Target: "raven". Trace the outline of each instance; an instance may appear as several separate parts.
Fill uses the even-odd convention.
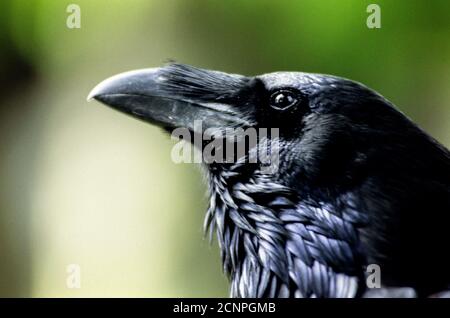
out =
[[[183,126],[193,134],[200,134],[209,128],[278,128],[277,143],[264,141],[277,147],[279,160],[273,172],[264,171],[260,162],[250,164],[247,159],[254,149],[250,149],[233,162],[212,162],[207,164],[210,202],[205,221],[205,230],[217,233],[224,271],[231,280],[231,297],[363,297],[368,290],[366,267],[370,264],[377,264],[381,271],[382,286],[412,288],[418,297],[427,297],[450,288],[450,260],[447,256],[450,224],[450,152],[417,126],[381,95],[359,83],[335,76],[294,72],[277,72],[251,77],[202,69],[182,64],[172,63],[160,68],[145,69],[123,73],[107,79],[94,88],[87,99],[92,98],[121,111],[161,127],[169,132]],[[194,124],[195,119],[203,121],[201,131]]]

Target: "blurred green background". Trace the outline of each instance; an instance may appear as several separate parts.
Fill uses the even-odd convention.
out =
[[[0,296],[74,297],[89,296],[174,296],[227,296],[227,283],[222,273],[216,246],[210,246],[202,237],[202,220],[206,208],[205,187],[198,167],[186,164],[176,165],[170,160],[171,140],[157,129],[111,110],[97,103],[86,103],[87,93],[101,80],[116,73],[133,69],[158,66],[170,59],[203,67],[249,75],[284,70],[330,73],[360,81],[380,92],[448,148],[450,141],[450,1],[274,0],[191,0],[130,1],[106,0],[1,0],[0,8]],[[381,6],[382,29],[366,28],[367,5],[374,2]],[[81,7],[81,29],[68,29],[66,8],[72,2]],[[81,289],[71,289],[66,286],[68,264],[79,264],[81,269]]]

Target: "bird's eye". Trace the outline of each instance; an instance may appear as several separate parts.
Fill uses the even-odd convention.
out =
[[[271,94],[270,99],[270,106],[278,110],[284,110],[298,103],[299,99],[298,95],[294,92],[289,90],[279,90]]]

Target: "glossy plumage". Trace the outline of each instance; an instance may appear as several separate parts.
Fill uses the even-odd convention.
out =
[[[259,165],[247,162],[254,148],[233,163],[210,163],[205,165],[209,178],[210,205],[205,220],[205,229],[212,234],[217,233],[224,270],[231,280],[231,296],[236,297],[360,297],[366,293],[366,266],[373,263],[380,266],[383,287],[413,287],[419,296],[427,296],[448,289],[450,282],[450,262],[446,255],[449,241],[450,207],[450,152],[419,128],[382,96],[362,85],[346,79],[325,75],[289,72],[281,72],[249,77],[199,69],[184,65],[172,64],[162,68],[129,73],[102,84],[90,95],[99,101],[171,131],[178,127],[187,127],[193,133],[201,133],[190,123],[194,119],[201,119],[207,128],[254,127],[280,128],[276,146],[279,151],[279,162],[274,173],[265,173]],[[273,107],[272,100],[283,100],[289,107]],[[278,92],[288,92],[286,96],[271,98]]]

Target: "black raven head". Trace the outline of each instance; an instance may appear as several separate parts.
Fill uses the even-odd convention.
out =
[[[178,128],[186,128],[194,133],[203,134],[213,131],[216,138],[227,129],[239,128],[243,129],[252,128],[278,129],[280,148],[279,156],[288,156],[290,160],[279,160],[280,166],[276,170],[279,178],[284,178],[284,174],[302,173],[315,178],[319,172],[328,172],[321,175],[329,177],[337,173],[336,166],[353,153],[349,153],[339,145],[341,139],[348,139],[355,127],[369,129],[370,121],[375,121],[375,117],[366,113],[371,112],[379,118],[381,113],[394,113],[386,101],[380,96],[360,85],[350,81],[330,76],[288,72],[279,72],[254,77],[250,77],[200,69],[180,64],[172,64],[165,67],[127,72],[110,78],[101,83],[91,92],[89,96],[126,113],[160,126],[169,131]],[[333,169],[326,169],[327,158],[332,158]],[[372,125],[380,130],[379,122]],[[195,125],[195,121],[201,121],[201,126]],[[358,112],[365,115],[357,118]],[[289,148],[289,152],[282,151]]]
[[[88,96],[123,112],[160,126],[169,131],[178,128],[185,128],[194,133],[204,134],[211,131],[225,134],[225,130],[238,128],[277,129],[277,158],[272,177],[289,186],[298,186],[298,177],[324,187],[330,186],[332,190],[358,177],[357,171],[370,152],[388,141],[416,128],[384,98],[360,84],[333,76],[295,72],[280,72],[250,77],[200,69],[185,65],[173,64],[164,67],[127,72],[110,78],[99,84]],[[196,126],[194,121],[201,121],[201,126]],[[209,165],[215,169],[219,165]],[[244,154],[252,153],[251,149]]]
[[[256,153],[251,146],[233,162],[209,163],[211,201],[205,225],[217,231],[225,271],[232,277],[232,296],[251,297],[278,296],[315,297],[345,297],[359,295],[364,291],[364,266],[373,263],[380,265],[383,272],[383,283],[389,286],[411,286],[423,294],[442,290],[450,281],[450,275],[443,274],[448,263],[437,256],[445,247],[448,217],[441,212],[450,210],[450,157],[448,151],[420,129],[379,94],[358,83],[333,76],[295,72],[279,72],[250,77],[200,69],[180,64],[171,64],[165,67],[128,72],[108,79],[98,85],[88,96],[116,109],[172,131],[178,128],[187,128],[191,134],[205,134],[208,129],[222,132],[228,129],[277,129],[276,138],[258,138],[256,146],[272,147],[276,152],[275,169],[264,170],[261,163],[249,164],[244,161]],[[201,121],[201,127],[195,125],[195,121]]]

